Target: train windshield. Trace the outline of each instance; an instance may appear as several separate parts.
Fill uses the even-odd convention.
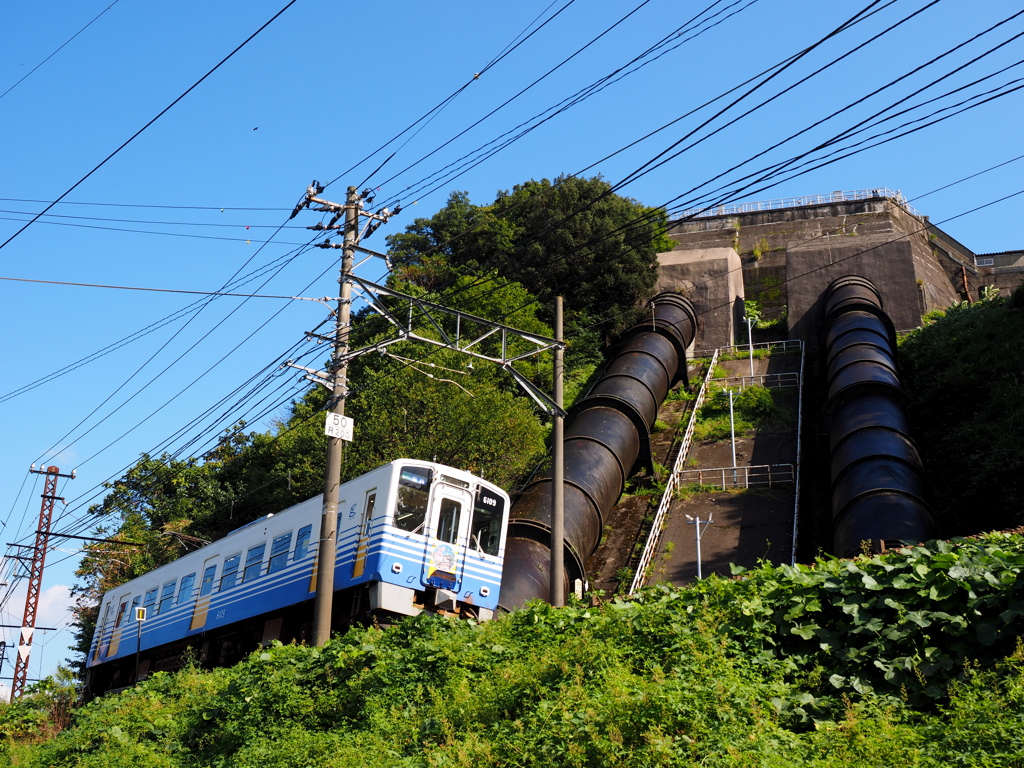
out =
[[[495,555],[499,553],[504,513],[504,501],[501,497],[481,486],[475,498],[470,533],[470,548],[484,554]]]
[[[431,480],[431,473],[429,469],[417,467],[403,467],[400,473],[395,514],[395,526],[403,530],[413,532],[420,532],[424,526],[427,510]]]

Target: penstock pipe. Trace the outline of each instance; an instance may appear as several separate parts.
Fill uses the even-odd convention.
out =
[[[866,550],[881,551],[882,545],[898,546],[905,541],[919,542],[936,536],[936,526],[925,498],[925,482],[921,461],[912,438],[905,410],[908,399],[901,386],[896,359],[896,337],[891,321],[882,308],[881,296],[871,281],[857,275],[836,279],[824,293],[828,393],[823,422],[828,424],[834,554],[850,557]]]
[[[645,317],[621,336],[608,364],[589,394],[570,409],[564,434],[564,572],[555,576],[564,580],[567,595],[575,580],[586,581],[585,564],[599,544],[605,516],[619,500],[627,479],[642,468],[653,471],[649,434],[659,407],[673,384],[686,377],[686,350],[693,341],[697,327],[696,314],[690,301],[672,292],[655,296]],[[552,480],[548,474],[533,479],[511,507],[501,588],[501,606],[510,611],[533,599],[548,600],[550,588]]]

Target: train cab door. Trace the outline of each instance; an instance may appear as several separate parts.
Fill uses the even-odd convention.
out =
[[[438,483],[432,498],[426,528],[426,549],[421,578],[422,584],[458,592],[462,581],[463,558],[461,554],[464,550],[468,527],[472,512],[472,496],[468,490]]]

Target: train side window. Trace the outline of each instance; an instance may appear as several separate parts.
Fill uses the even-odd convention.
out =
[[[487,555],[497,555],[499,551],[504,513],[504,500],[499,496],[489,491],[485,488],[480,488],[475,499],[471,524],[469,545],[471,549]]]
[[[426,517],[431,479],[430,470],[425,468],[411,467],[403,467],[399,477],[397,498],[395,512],[395,526],[402,530],[417,533],[422,529]]]
[[[103,620],[100,625],[101,629],[106,629],[110,619],[110,615],[112,610],[113,605],[112,603],[108,603],[105,610]]]
[[[206,568],[204,571],[200,589],[200,596],[206,596],[212,593],[216,573],[217,565],[213,565]]]
[[[292,533],[288,533],[274,538],[272,543],[268,569],[268,574],[274,573],[284,568],[287,562],[287,558],[291,543]]]
[[[128,602],[127,596],[119,605],[118,611],[115,623],[115,627],[120,627],[122,623],[127,610]]]
[[[264,542],[250,549],[247,554],[245,567],[242,579],[243,583],[249,582],[259,577],[262,566],[263,557],[266,549],[266,543]]]
[[[161,614],[169,608],[172,605],[177,579],[165,583],[161,591],[159,607],[157,613]]]
[[[147,609],[147,615],[153,615],[153,609],[156,603],[157,595],[157,588],[153,588],[145,593],[145,598],[142,606]]]
[[[294,557],[294,561],[300,560],[306,557],[309,552],[309,544],[311,536],[312,525],[306,525],[298,531]]]
[[[236,584],[241,554],[241,552],[230,557],[225,560],[220,584],[219,591],[224,591],[231,588]]]
[[[436,535],[439,540],[454,544],[458,533],[461,510],[461,504],[455,500],[444,498],[441,501],[437,525],[437,531]]]
[[[136,612],[135,609],[140,603],[142,598],[142,594],[136,596],[132,599],[130,611],[129,610],[128,618],[134,617]]]
[[[196,576],[196,573],[192,573],[182,578],[177,599],[176,604],[179,605],[191,599]]]

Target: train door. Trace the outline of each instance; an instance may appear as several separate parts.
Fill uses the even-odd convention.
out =
[[[196,630],[205,626],[212,594],[214,590],[218,557],[211,557],[204,562],[198,597],[194,609],[190,626],[190,630]]]
[[[128,602],[131,592],[126,592],[121,596],[116,598],[115,602],[118,606],[112,634],[107,655],[112,658],[117,655],[124,626],[127,622],[127,614]]]
[[[468,490],[438,482],[432,499],[426,529],[426,548],[421,578],[424,585],[433,586],[455,591],[459,590],[462,580],[462,558],[459,554],[464,547],[467,529],[472,509],[472,496]]]

